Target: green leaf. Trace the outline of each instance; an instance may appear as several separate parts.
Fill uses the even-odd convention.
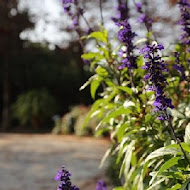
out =
[[[120,86],[117,88],[129,94],[130,95],[132,95],[133,91],[132,92],[131,88],[123,86]]]
[[[100,66],[98,66],[95,71],[96,71],[96,73],[102,77],[107,77],[108,75],[108,73],[106,69]]]
[[[118,187],[113,188],[113,190],[124,190],[122,186]]]
[[[126,123],[124,124],[123,124],[119,126],[118,127],[117,135],[118,141],[118,142],[122,142],[121,141],[124,135],[126,129],[129,125],[130,124]]]
[[[107,60],[108,60],[110,56],[109,55],[109,51],[104,47],[98,47],[99,50],[103,52],[103,54]]]
[[[132,110],[129,108],[127,108],[127,109],[122,106],[120,107],[119,108],[115,110],[110,110],[112,111],[108,112],[104,119],[99,123],[96,129],[97,130],[102,124],[107,122],[108,123],[111,118],[115,118],[122,115],[123,114],[128,114],[132,113]]]
[[[92,38],[94,38],[100,42],[108,43],[107,42],[107,36],[105,35],[106,34],[98,31],[95,32],[93,32],[87,37]]]
[[[83,129],[91,118],[91,117],[93,114],[94,113],[97,111],[98,111],[99,106],[105,101],[104,99],[100,99],[96,101],[95,101],[91,108],[90,112],[88,113],[81,127]]]
[[[190,123],[186,126],[184,139],[185,143],[187,143],[189,145],[190,145]]]
[[[168,190],[177,190],[182,187],[181,186],[180,184],[177,184],[173,186],[173,187],[165,189]]]
[[[112,149],[112,147],[111,147],[107,149],[102,159],[100,164],[100,168],[103,166],[106,160],[111,153]]]
[[[172,158],[163,164],[159,170],[157,174],[158,175],[159,175],[166,170],[177,164],[179,159],[181,158],[179,157],[174,157]]]
[[[97,52],[90,52],[88,53],[82,54],[81,57],[86,60],[95,59],[96,58],[100,60],[105,58],[104,57],[104,56]]]
[[[187,179],[185,183],[181,186],[180,190],[186,190],[187,185],[190,183],[190,178],[188,179]],[[188,188],[188,190],[189,190],[189,189]]]
[[[182,154],[180,150],[176,148],[173,148],[164,147],[160,148],[154,151],[150,154],[149,155],[146,159],[145,161],[147,162],[148,161],[152,159],[154,159],[161,156],[167,155],[171,155]]]
[[[148,113],[145,117],[145,123],[149,123],[152,117],[152,115]]]
[[[148,169],[149,162],[146,162],[143,166],[143,170],[142,174],[143,180],[145,178],[146,174],[146,173]]]
[[[180,143],[182,147],[185,151],[190,153],[190,145],[186,143],[182,142],[183,143]],[[174,144],[166,146],[169,148],[175,148],[180,150],[178,151],[181,151],[180,146],[177,144]]]
[[[166,170],[177,164],[178,164],[178,159],[179,161],[180,157],[174,157],[172,158],[163,164],[153,177],[150,182],[151,185],[152,183],[156,178],[156,177]]]
[[[164,178],[161,179],[157,181],[146,190],[151,190],[155,187],[161,183],[166,179]],[[157,189],[158,189],[158,188],[157,187]]]
[[[94,79],[91,83],[90,90],[92,98],[95,99],[95,95],[97,90],[100,85],[102,80],[104,80],[100,77],[96,77],[95,80]]]
[[[87,80],[89,81],[87,81],[81,86],[79,90],[81,91],[82,90],[86,88],[94,79],[95,75],[94,75]]]
[[[130,168],[132,156],[132,154],[135,144],[135,140],[132,140],[130,144],[126,146],[124,150],[125,151],[125,155],[120,171],[120,176],[119,174],[120,178],[123,172],[126,176],[128,173]]]

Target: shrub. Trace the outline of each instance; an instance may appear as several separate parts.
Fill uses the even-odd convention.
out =
[[[18,119],[22,125],[30,123],[34,128],[38,128],[42,125],[45,120],[53,116],[54,113],[55,115],[56,109],[56,102],[54,98],[44,89],[40,90],[33,90],[29,91],[26,93],[19,95],[15,103],[13,104],[12,109],[14,117]]]

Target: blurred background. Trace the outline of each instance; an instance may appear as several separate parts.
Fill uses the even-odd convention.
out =
[[[90,172],[97,168],[100,160],[108,145],[108,141],[100,142],[96,141],[99,148],[94,147],[94,143],[89,144],[86,148],[86,152],[78,153],[75,149],[67,150],[67,143],[74,142],[73,147],[77,146],[79,140],[82,143],[81,139],[68,139],[52,136],[33,136],[27,135],[19,136],[18,133],[71,134],[93,136],[95,127],[98,122],[97,119],[91,121],[86,128],[82,131],[81,126],[85,117],[89,111],[93,101],[90,96],[89,89],[79,91],[80,86],[86,82],[91,75],[88,63],[84,63],[80,56],[82,51],[77,34],[69,29],[72,24],[72,22],[64,12],[61,0],[0,0],[0,132],[2,132],[0,136],[0,157],[1,164],[0,165],[0,190],[27,189],[44,189],[49,190],[56,186],[52,181],[48,181],[54,174],[57,168],[62,164],[63,158],[65,163],[70,164],[70,169],[74,171],[79,169],[79,165],[68,162],[70,158],[68,152],[73,156],[73,160],[87,160],[92,159]],[[178,38],[180,31],[180,27],[176,24],[179,18],[179,10],[176,4],[176,0],[143,0],[145,8],[152,17],[154,21],[153,29],[158,41],[164,44],[169,49],[174,41]],[[116,38],[118,29],[110,18],[116,14],[117,0],[103,0],[103,14],[106,28],[109,32],[110,38]],[[98,0],[82,0],[80,2],[85,11],[84,15],[90,22],[92,29],[97,30],[100,23],[100,15],[99,11]],[[136,21],[139,16],[135,9],[133,0],[126,1],[130,11],[130,19],[134,29],[138,35],[137,40],[145,36],[146,31],[144,26],[140,26]],[[23,186],[17,186],[15,181],[22,180],[27,177],[36,176],[36,172],[43,177],[42,179],[38,176],[39,181],[33,183],[33,185],[37,183],[42,184],[43,180],[43,186],[32,186],[36,188],[31,188],[31,183],[27,182],[23,183]],[[12,178],[12,185],[7,188],[6,178],[11,176],[17,176],[17,178]],[[80,20],[81,28],[85,30],[85,22]],[[93,49],[93,42],[88,44],[87,49]],[[18,177],[18,174],[27,168],[27,172]],[[34,147],[34,142],[39,145],[37,151]],[[17,135],[9,136],[8,133],[17,133]],[[97,170],[94,170],[94,175],[92,178],[97,175]],[[79,182],[81,178],[76,175],[75,177]],[[91,174],[87,173],[83,177],[83,179]],[[59,157],[51,157],[53,153]],[[34,161],[39,163],[36,165],[32,165]],[[18,155],[25,155],[24,159]],[[85,155],[91,150],[92,151],[89,155]],[[49,151],[43,151],[51,147]],[[75,156],[71,153],[75,150]],[[50,159],[46,163],[42,161]],[[86,140],[88,143],[94,141]],[[65,153],[69,157],[66,159]],[[98,157],[96,151],[99,151]]]
[[[80,86],[90,77],[89,64],[84,64],[80,57],[82,51],[79,43],[77,34],[69,29],[73,22],[64,13],[61,0],[44,0],[40,1],[36,0],[0,0],[0,61],[1,65],[0,74],[0,131],[9,132],[49,132],[53,129],[55,122],[73,107],[77,105],[84,106],[90,105],[93,101],[90,97],[88,88],[82,91],[79,91]],[[175,0],[159,1],[154,0],[149,2],[148,0],[144,2],[149,13],[154,19],[153,31],[155,31],[158,41],[163,42],[166,47],[171,46],[171,42],[179,36],[179,28],[176,24],[179,17],[179,11]],[[113,0],[109,1],[103,0],[103,14],[105,21],[105,26],[110,33],[110,38],[115,38],[117,30],[111,18],[116,11],[117,1]],[[98,1],[84,1],[80,1],[85,11],[84,15],[90,22],[95,31],[100,23],[100,18]],[[136,21],[139,16],[134,7],[134,1],[127,1],[130,9],[131,20],[134,29],[138,35],[137,39],[145,36],[145,32],[142,25],[139,29],[139,25]],[[85,22],[81,20],[81,28],[85,29]],[[93,43],[89,43],[87,49],[93,49]]]

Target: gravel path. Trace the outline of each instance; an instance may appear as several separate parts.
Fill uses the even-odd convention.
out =
[[[109,147],[109,143],[107,140],[95,139],[84,137],[66,136],[44,135],[3,134],[0,134],[0,190],[56,190],[57,183],[53,179],[58,169],[59,169],[63,163],[67,169],[71,171],[73,184],[79,186],[81,190],[93,190],[95,186],[95,181],[105,175],[103,169],[98,169],[100,161],[107,148]]]

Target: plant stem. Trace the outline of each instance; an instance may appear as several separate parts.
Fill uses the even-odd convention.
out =
[[[180,148],[184,156],[184,157],[189,165],[190,165],[189,159],[188,158],[182,146],[181,147],[181,142],[180,141],[177,137],[174,130],[171,120],[172,119],[168,116],[167,112],[166,114],[167,120],[169,124],[170,129],[174,140],[176,141]]]
[[[101,24],[104,25],[103,13],[102,8],[102,0],[99,0],[99,4],[101,17]]]
[[[88,27],[88,28],[92,30],[92,28],[91,28],[89,23],[85,16],[82,14],[81,15],[82,17]]]
[[[132,69],[128,69],[129,73],[129,76],[132,89],[133,88],[135,88],[134,81],[133,80],[133,76],[131,70]]]

